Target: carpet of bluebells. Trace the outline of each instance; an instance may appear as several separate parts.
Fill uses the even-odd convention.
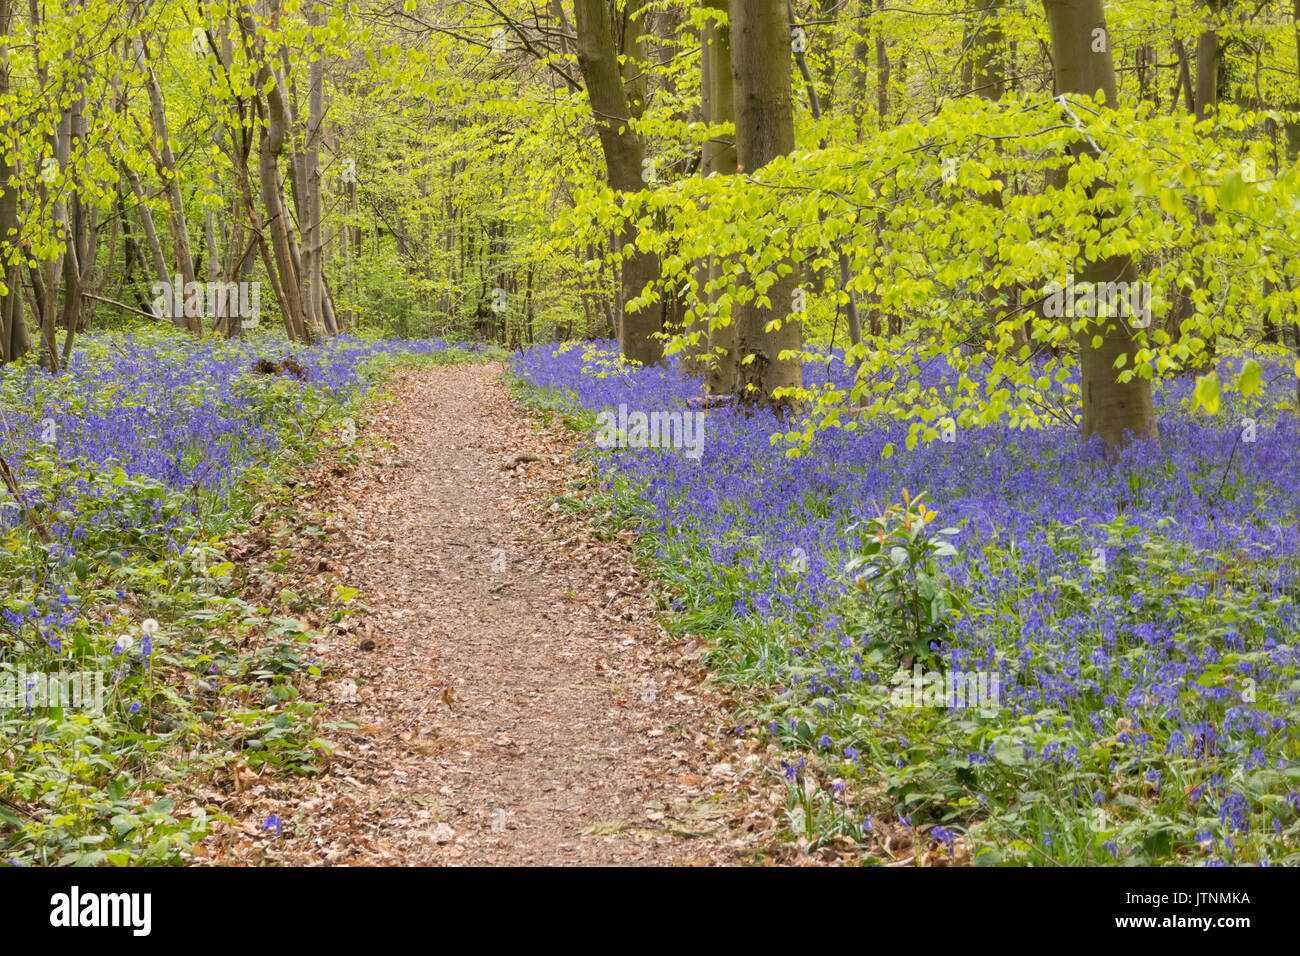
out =
[[[308,706],[299,702],[295,682],[312,672],[300,616],[308,598],[291,594],[277,608],[259,607],[240,599],[241,569],[225,559],[222,539],[242,530],[279,473],[326,448],[345,455],[356,430],[348,412],[394,363],[445,360],[467,354],[440,341],[366,341],[343,337],[309,349],[269,338],[237,343],[152,333],[85,338],[68,369],[53,377],[29,360],[0,370],[0,444],[20,494],[0,490],[0,686],[31,691],[30,674],[99,673],[108,692],[104,709],[49,706],[34,693],[0,703],[0,864],[176,862],[207,829],[205,814],[182,817],[161,786],[193,769],[183,756],[199,752],[216,764],[233,756],[309,772],[315,750]],[[278,503],[292,510],[291,495]]]
[[[1134,443],[1113,460],[1070,427],[965,429],[908,451],[906,423],[821,431],[804,455],[789,455],[771,416],[726,407],[709,409],[702,459],[668,448],[593,449],[601,478],[643,531],[672,602],[673,627],[711,637],[716,668],[723,678],[766,691],[747,732],[771,734],[784,753],[793,831],[808,843],[846,837],[878,851],[884,819],[902,826],[915,843],[975,863],[1275,863],[1300,861],[1300,678],[1296,646],[1300,620],[1300,429],[1295,411],[1294,357],[1258,355],[1266,387],[1249,398],[1229,393],[1216,416],[1190,411],[1194,375],[1156,384],[1161,447]],[[998,707],[893,706],[890,689],[919,656],[900,652],[892,616],[846,566],[861,547],[863,523],[882,514],[917,521],[899,502],[920,492],[954,547],[930,552],[936,571],[924,594],[960,609],[947,623],[932,621],[926,663],[942,672],[999,674]],[[583,428],[603,409],[682,410],[701,395],[701,385],[672,369],[629,369],[618,362],[611,342],[535,348],[515,358],[515,372],[534,401],[564,409]],[[849,373],[835,361],[806,366],[808,383],[844,387]],[[921,370],[921,385],[940,388],[953,373],[935,364]],[[1231,381],[1244,358],[1221,357],[1220,381]]]

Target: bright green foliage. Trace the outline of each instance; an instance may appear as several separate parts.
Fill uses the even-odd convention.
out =
[[[861,540],[844,569],[852,577],[853,587],[868,598],[869,611],[860,617],[878,631],[882,643],[897,649],[900,658],[929,664],[937,656],[932,648],[947,640],[949,624],[964,605],[959,593],[946,585],[936,560],[957,553],[947,537],[959,533],[957,528],[932,529],[931,525],[938,514],[925,508],[924,493],[911,497],[905,491],[902,505],[891,505],[862,527],[852,526],[845,532],[851,536],[856,532]]]

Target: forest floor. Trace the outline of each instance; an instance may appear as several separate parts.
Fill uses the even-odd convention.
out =
[[[574,459],[574,436],[542,422],[510,399],[498,364],[461,364],[401,373],[367,419],[359,463],[303,475],[304,511],[327,515],[323,537],[306,540],[301,560],[359,592],[366,609],[319,651],[326,678],[317,684],[324,722],[347,722],[356,728],[320,731],[335,747],[324,773],[311,778],[233,774],[233,784],[196,795],[236,822],[218,824],[196,852],[197,862],[317,864],[699,864],[815,861],[774,838],[784,803],[783,787],[764,770],[772,754],[752,752],[734,729],[736,701],[708,684],[696,643],[672,639],[660,628],[650,584],[633,566],[630,534],[597,534],[587,513],[560,504],[581,493],[589,467]]]

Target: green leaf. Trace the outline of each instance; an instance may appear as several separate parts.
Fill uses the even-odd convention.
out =
[[[1206,375],[1198,377],[1192,400],[1193,409],[1204,408],[1209,415],[1216,415],[1220,406],[1220,388],[1217,371],[1212,371]]]
[[[1262,386],[1262,369],[1255,360],[1248,360],[1240,373],[1237,384],[1239,391],[1245,396],[1249,396],[1259,391]]]

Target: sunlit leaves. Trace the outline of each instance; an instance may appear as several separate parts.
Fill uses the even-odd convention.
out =
[[[1193,409],[1202,408],[1210,415],[1216,415],[1220,406],[1220,385],[1217,371],[1213,371],[1197,378],[1196,384],[1192,398]]]

